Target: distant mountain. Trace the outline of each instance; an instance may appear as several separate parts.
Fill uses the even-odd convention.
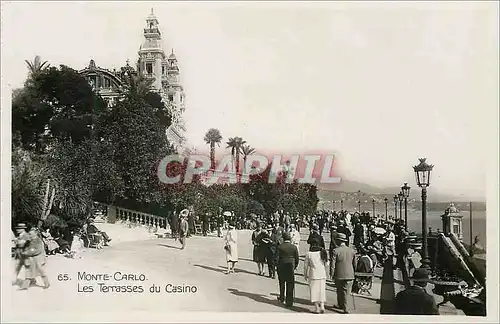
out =
[[[329,200],[336,199],[340,200],[340,198],[334,198],[336,195],[332,191],[338,192],[338,197],[343,193],[356,193],[359,191],[365,195],[361,196],[376,196],[384,198],[386,197],[392,201],[392,197],[401,191],[400,187],[389,187],[383,188],[360,182],[347,180],[342,178],[341,183],[337,184],[324,184],[318,183],[317,185],[320,192],[324,192],[324,194],[319,194],[320,198],[323,196],[328,197]],[[321,179],[321,175],[322,168],[325,162],[325,156],[322,152],[308,151],[304,151],[299,154],[288,152],[289,153],[282,152],[282,163],[293,154],[301,157],[295,171],[295,176],[299,178],[304,176],[306,166],[304,156],[307,154],[317,154],[323,157],[317,162],[317,166],[313,171],[313,177],[317,179]],[[449,202],[470,201],[484,201],[487,199],[480,197],[460,197],[439,192],[437,188],[432,187],[428,191],[428,202]],[[412,187],[410,191],[410,199],[421,201],[421,190],[414,184],[410,184]],[[269,152],[259,151],[256,153],[267,156],[269,161],[272,161],[273,153]],[[207,148],[201,148],[196,150],[197,154],[209,154]],[[228,154],[226,150],[219,149],[215,155],[219,158],[224,154]]]
[[[370,195],[387,197],[391,202],[393,196],[401,191],[401,187],[390,187],[382,188],[364,183],[342,179],[341,183],[337,184],[318,184],[318,190],[324,193],[325,196],[333,197],[332,191],[340,193],[355,193],[359,191],[364,194],[370,196]],[[429,202],[447,202],[470,201],[468,200],[477,201],[485,201],[485,199],[481,199],[476,197],[469,199],[462,197],[441,193],[433,188],[429,190],[427,198]],[[421,199],[421,190],[415,184],[410,191],[410,198],[420,202]]]

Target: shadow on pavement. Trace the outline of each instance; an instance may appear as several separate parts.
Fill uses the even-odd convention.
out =
[[[238,260],[247,261],[252,262],[256,262],[251,259],[245,258],[240,258],[242,257],[238,258]]]
[[[175,249],[179,249],[180,251],[181,247],[179,246],[173,246],[165,244],[156,244],[159,246],[170,248]]]
[[[378,304],[380,303],[380,302],[379,298],[375,297],[376,296],[363,295],[359,294],[355,294],[356,299],[357,298],[360,298],[369,300],[374,301]]]
[[[227,289],[234,295],[246,297],[252,299],[257,302],[264,303],[276,306],[284,309],[288,309],[292,311],[299,312],[305,312],[310,313],[311,311],[306,308],[297,306],[293,306],[289,308],[276,299],[271,299],[264,295],[247,292],[240,291],[237,289],[231,288]],[[294,298],[294,303],[304,299]],[[279,296],[274,293],[273,296]],[[310,301],[305,301],[308,303]]]
[[[259,275],[255,272],[253,272],[235,267],[234,269],[235,273],[244,273],[252,275],[257,275],[255,276]],[[228,268],[225,266],[219,266],[219,268],[221,268],[225,270],[226,269]]]
[[[208,266],[197,264],[193,265],[196,267],[204,268],[202,269],[210,270],[221,273],[224,273],[226,268],[221,266],[219,267],[221,268],[216,268]]]

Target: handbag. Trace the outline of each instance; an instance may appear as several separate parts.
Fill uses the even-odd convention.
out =
[[[231,248],[229,244],[225,244],[224,249],[225,250],[228,252],[230,252]]]

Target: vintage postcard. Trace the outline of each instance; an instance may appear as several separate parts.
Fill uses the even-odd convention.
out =
[[[499,65],[498,2],[33,2],[2,2],[2,136],[2,277],[2,322],[382,322],[386,321],[471,322],[498,321],[498,113]]]

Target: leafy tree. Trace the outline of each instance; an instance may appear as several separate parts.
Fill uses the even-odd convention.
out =
[[[84,77],[80,76],[77,71],[62,65],[58,68],[54,67],[42,70],[33,75],[30,82],[26,83],[25,87],[17,93],[13,99],[12,112],[12,130],[21,143],[22,147],[40,154],[44,154],[54,140],[72,141],[77,143],[90,137],[93,121],[96,115],[105,108],[106,104],[99,96],[94,93]]]
[[[43,186],[49,174],[49,170],[43,164],[33,159],[30,153],[20,148],[15,148],[12,153],[12,180],[11,195],[12,225],[21,222],[35,224],[39,218],[43,207]]]
[[[159,187],[157,175],[157,163],[170,152],[164,126],[155,110],[145,99],[134,94],[130,94],[118,103],[102,116],[102,120],[98,130],[98,138],[106,143],[107,150],[111,152],[111,157],[124,184],[123,198],[131,199],[144,202],[153,202],[159,200]]]
[[[219,130],[214,128],[210,128],[207,132],[204,138],[205,142],[210,145],[210,151],[211,169],[214,170],[216,166],[215,159],[215,145],[220,146],[220,142],[222,141],[222,137]]]

